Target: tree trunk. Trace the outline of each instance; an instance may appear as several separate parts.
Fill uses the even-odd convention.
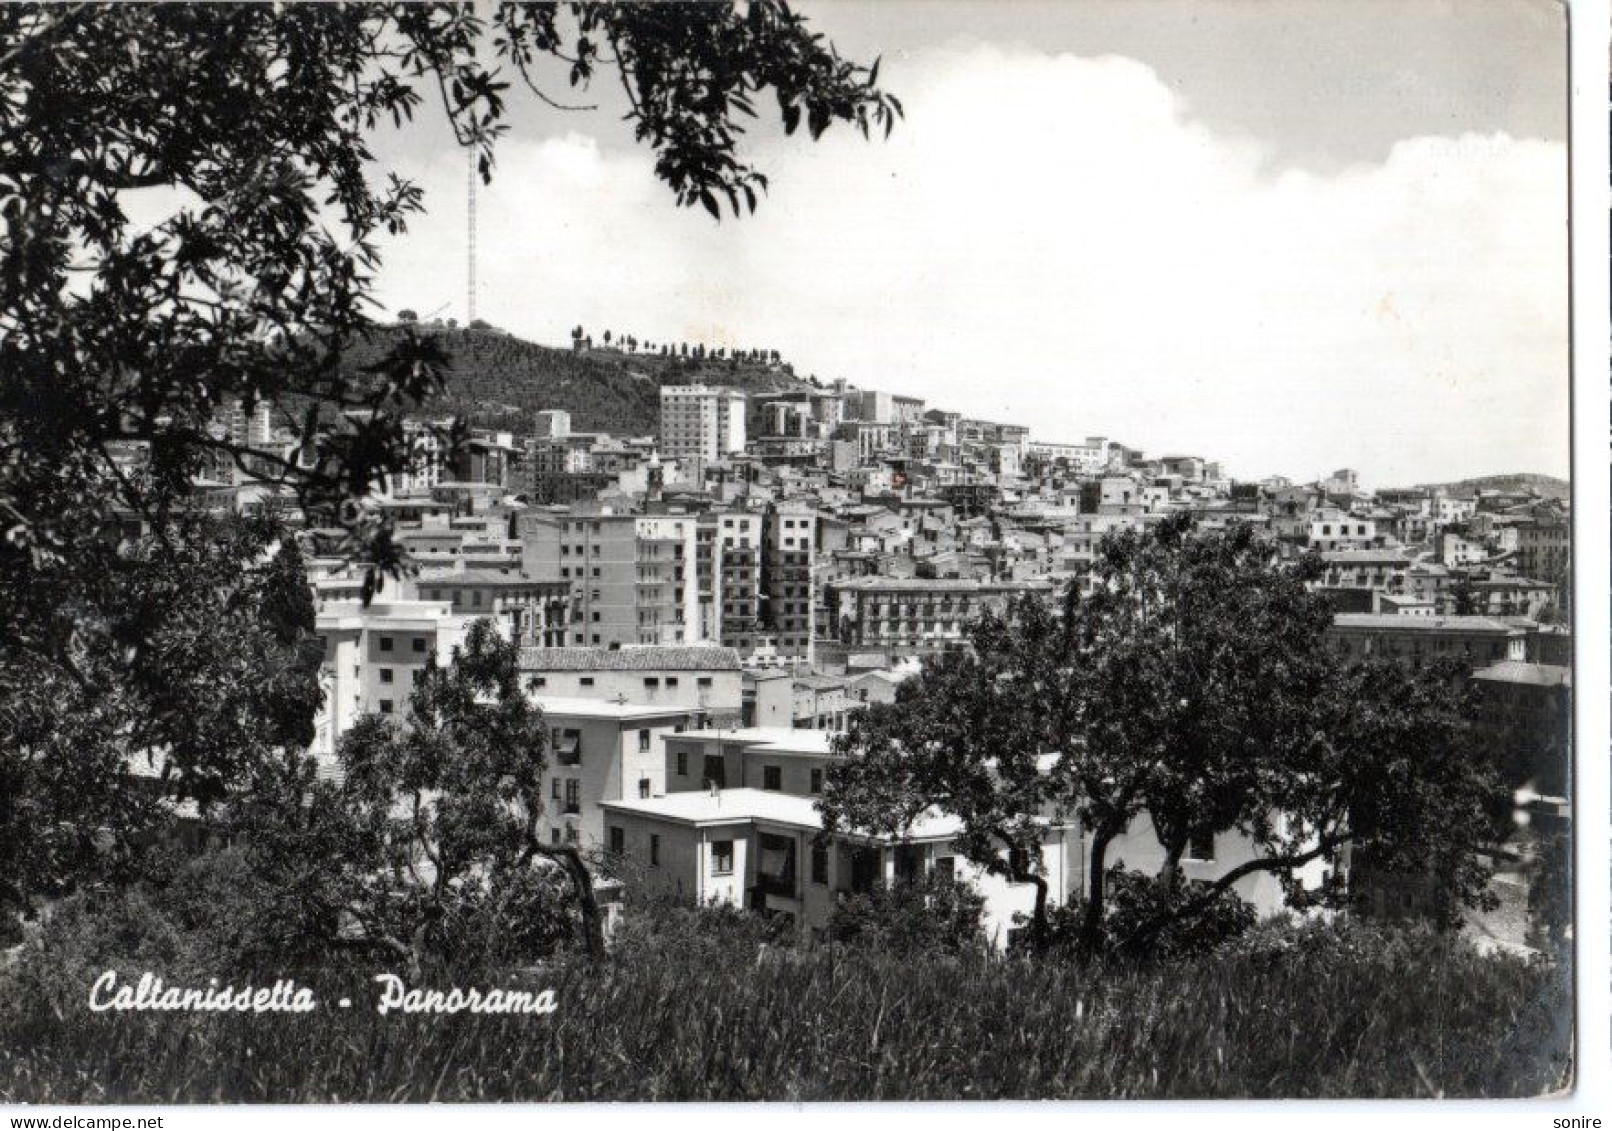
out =
[[[1106,851],[1115,834],[1111,829],[1105,828],[1096,831],[1090,851],[1088,887],[1085,912],[1078,941],[1080,954],[1090,956],[1100,951],[1103,925],[1105,870]]]
[[[1048,934],[1047,916],[1048,884],[1044,877],[1031,874],[1023,878],[1035,886],[1035,896],[1031,929],[1033,948],[1038,954],[1046,948]]]
[[[544,846],[533,836],[529,843],[533,852],[560,863],[571,882],[577,896],[581,913],[583,942],[590,961],[597,962],[602,959],[604,952],[602,924],[591,875],[577,850],[569,846]]]

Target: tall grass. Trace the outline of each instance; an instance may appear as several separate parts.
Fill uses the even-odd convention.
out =
[[[557,990],[558,1013],[545,1017],[375,1015],[365,972],[321,976],[321,1009],[305,1016],[90,1014],[83,1004],[88,985],[39,985],[38,963],[0,989],[0,1100],[36,1102],[961,1099],[966,1098],[1515,1096],[1539,1094],[1565,1085],[1570,1009],[1562,973],[1542,964],[1478,955],[1461,942],[1428,935],[1329,928],[1272,934],[1188,965],[1111,969],[979,956],[910,962],[868,951],[784,949],[691,929],[625,939],[601,969],[568,959],[526,979]],[[344,992],[356,1002],[350,1011],[333,1007]]]

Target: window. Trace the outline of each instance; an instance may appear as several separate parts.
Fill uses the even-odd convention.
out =
[[[624,829],[614,826],[609,829],[609,841],[610,851],[618,855],[625,854],[625,840]]]
[[[392,684],[394,680],[393,678],[394,672],[389,668],[379,668],[380,682],[384,684]]]
[[[811,851],[810,872],[813,884],[825,885],[828,883],[828,850],[826,846],[813,844]]]
[[[665,683],[668,688],[678,687],[678,681],[677,677],[667,677]]]
[[[561,830],[557,827],[551,828],[551,844],[558,845],[561,841]]]
[[[650,778],[640,778],[638,785],[638,791],[640,799],[648,799],[651,795],[652,784]]]
[[[687,752],[681,750],[676,752],[676,774],[679,776],[687,776]]]
[[[937,881],[946,882],[951,882],[955,880],[955,858],[948,856],[936,857],[934,865],[934,876]]]
[[[571,778],[566,780],[564,805],[567,812],[573,813],[580,812],[580,779]]]
[[[781,791],[781,768],[776,766],[764,766],[763,771],[763,789],[771,791]]]
[[[541,676],[537,676],[530,679],[529,687],[539,689],[546,687],[546,677]]]
[[[734,869],[733,844],[732,839],[711,841],[711,870],[713,875],[731,875]]]
[[[697,680],[697,686],[704,688],[708,688],[711,687],[713,682],[711,677],[699,677]]]
[[[379,639],[379,651],[389,653],[393,651],[393,646],[394,642],[392,638],[388,636],[381,636]]]
[[[810,771],[810,793],[817,794],[821,793],[823,786],[823,770],[819,768],[815,768]]]
[[[414,637],[411,641],[411,648],[414,653],[425,653],[427,643],[424,637]]]
[[[565,830],[564,838],[566,843],[573,844],[578,843],[578,830],[573,826],[568,826]]]
[[[658,689],[660,681],[658,677],[645,677],[643,681],[645,689]]]
[[[562,779],[557,777],[553,779],[552,788],[552,799],[559,802],[562,798]]]
[[[647,752],[651,749],[651,730],[646,728],[638,730],[638,749],[640,753]]]
[[[594,678],[590,676],[584,676],[579,678],[579,685],[583,687],[590,687],[594,685]],[[580,637],[578,642],[580,643]]]
[[[386,715],[394,714],[394,704],[392,700],[388,699],[381,699],[379,702],[379,709],[381,714]]]
[[[650,862],[651,866],[659,866],[660,860],[660,836],[652,834],[650,838]]]
[[[1212,830],[1198,830],[1190,836],[1187,857],[1192,860],[1201,861],[1214,861],[1214,834]]]

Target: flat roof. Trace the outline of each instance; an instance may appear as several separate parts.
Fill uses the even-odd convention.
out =
[[[522,648],[520,654],[520,668],[524,671],[552,672],[563,671],[740,671],[738,650],[718,645],[636,645],[613,649],[602,647]]]
[[[819,831],[824,826],[815,798],[746,787],[713,791],[693,790],[670,793],[659,797],[600,802],[600,807],[608,811],[628,813],[699,826],[718,825],[744,821],[758,821],[790,825],[804,830]],[[915,820],[903,839],[912,840],[949,839],[960,834],[964,826],[959,819],[930,811]]]
[[[708,728],[667,736],[676,739],[696,739],[726,742],[761,748],[781,753],[832,754],[831,742],[836,732],[811,728],[771,727]]]
[[[1542,686],[1572,686],[1571,668],[1563,666],[1515,661],[1503,661],[1473,673],[1473,678],[1489,681]]]
[[[551,696],[538,693],[531,697],[546,715],[620,720],[659,717],[682,717],[691,713],[691,708],[683,706],[649,704],[611,699],[593,699],[578,697]]]
[[[1396,614],[1340,613],[1334,617],[1334,628],[1401,629],[1425,632],[1484,632],[1522,635],[1523,630],[1497,618],[1478,615],[1422,616],[1405,616]]]

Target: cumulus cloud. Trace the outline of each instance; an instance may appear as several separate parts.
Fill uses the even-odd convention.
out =
[[[1377,485],[1515,470],[1567,473],[1566,155],[1563,145],[1496,134],[1404,138],[1383,161],[1324,176],[1276,168],[1257,138],[1219,135],[1194,121],[1152,69],[1132,60],[977,48],[916,52],[885,64],[909,118],[887,142],[869,144],[841,129],[820,141],[759,137],[752,153],[774,184],[758,215],[716,226],[704,213],[675,210],[643,153],[611,149],[578,132],[502,147],[496,183],[480,195],[480,314],[522,335],[560,343],[574,324],[631,331],[641,338],[779,348],[804,372],[912,393],[958,411],[1028,424],[1039,439],[1104,434],[1161,455],[1178,450],[1222,458],[1235,474],[1308,476],[1351,465]],[[408,240],[388,248],[381,297],[390,305],[463,314],[463,165],[419,169],[433,211]]]

